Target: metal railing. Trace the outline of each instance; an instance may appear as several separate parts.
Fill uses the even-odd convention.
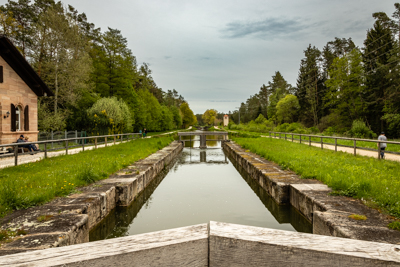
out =
[[[7,144],[0,145],[0,148],[12,147],[13,152],[1,155],[4,157],[15,157],[15,166],[19,165],[18,164],[18,152],[19,148],[22,148],[27,145],[37,145],[41,148],[41,151],[36,151],[32,153],[39,153],[44,152],[44,158],[48,158],[48,152],[54,151],[65,150],[68,156],[68,150],[74,148],[78,147],[82,147],[83,152],[85,150],[85,146],[93,146],[96,150],[98,145],[103,144],[107,147],[108,142],[109,138],[115,144],[119,138],[119,142],[127,141],[140,138],[143,135],[139,133],[127,133],[125,134],[120,134],[97,136],[68,138],[62,139],[43,141],[28,142]],[[49,148],[47,144],[57,143],[63,143],[63,147]],[[71,146],[70,144],[75,142],[80,144]],[[80,140],[82,142],[76,142]],[[123,138],[126,137],[126,139]]]
[[[312,143],[321,145],[321,149],[323,149],[323,145],[331,145],[335,146],[335,152],[337,152],[337,147],[348,147],[354,149],[354,155],[356,156],[357,149],[367,150],[372,151],[376,151],[378,154],[378,159],[381,159],[381,143],[392,144],[400,145],[400,142],[392,141],[384,141],[368,139],[352,138],[345,137],[327,136],[315,135],[292,133],[279,132],[275,132],[269,131],[269,137],[273,137],[288,140],[288,135],[290,141],[290,138],[292,142],[297,141],[300,143],[304,142],[309,144],[310,147]],[[376,143],[378,148],[376,149],[365,147],[361,147],[357,146],[357,141]],[[353,141],[353,146],[338,144],[338,140],[348,140]],[[324,142],[323,139],[334,139],[334,143]],[[399,152],[389,151],[385,151],[385,153],[392,154],[400,154]],[[315,141],[311,138],[319,138],[321,141]]]

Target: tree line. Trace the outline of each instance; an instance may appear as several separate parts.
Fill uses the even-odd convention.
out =
[[[400,81],[399,58],[400,22],[400,3],[394,3],[395,10],[391,17],[383,12],[377,12],[372,15],[375,21],[372,27],[368,31],[362,47],[357,47],[351,38],[336,38],[325,45],[322,50],[310,44],[304,51],[304,57],[301,61],[296,86],[290,85],[278,70],[272,77],[272,81],[262,85],[258,93],[249,97],[245,102],[241,103],[240,109],[231,113],[231,118],[236,123],[243,123],[254,122],[261,114],[267,124],[276,126],[286,123],[298,122],[307,127],[312,127],[322,132],[345,134],[350,133],[353,126],[363,124],[372,132],[377,133],[384,131],[391,137],[400,137]]]
[[[86,18],[85,13],[80,13],[71,5],[65,7],[61,1],[47,0],[22,0],[14,1],[8,0],[6,4],[0,6],[0,32],[8,37],[37,72],[41,78],[54,93],[55,97],[44,97],[39,100],[38,109],[39,131],[60,130],[84,130],[96,133],[138,131],[145,128],[150,131],[164,131],[188,126],[196,123],[196,118],[185,99],[174,89],[165,91],[157,86],[151,75],[152,71],[146,63],[138,65],[132,52],[128,47],[127,40],[118,29],[109,28],[104,33]]]

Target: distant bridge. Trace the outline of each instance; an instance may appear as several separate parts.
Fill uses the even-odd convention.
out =
[[[196,141],[200,141],[200,148],[207,148],[206,141],[227,141],[228,139],[228,132],[220,132],[216,131],[218,132],[178,132],[179,140],[181,142],[185,145],[185,142],[190,141],[188,142]],[[191,139],[193,138],[187,139],[182,139],[182,136],[200,136],[200,139]],[[222,136],[222,139],[207,139],[207,136],[218,136],[216,137]]]

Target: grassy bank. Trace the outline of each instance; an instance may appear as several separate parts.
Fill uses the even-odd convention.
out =
[[[290,169],[298,174],[303,178],[316,179],[326,184],[334,190],[336,194],[349,196],[365,200],[371,205],[384,210],[395,217],[400,218],[400,163],[389,161],[380,161],[374,158],[357,156],[342,152],[336,152],[328,150],[322,150],[318,148],[305,146],[297,143],[293,143],[283,140],[267,138],[249,138],[233,137],[233,140],[243,147],[269,160],[277,163],[285,169]]]
[[[66,155],[47,159],[37,162],[2,169],[0,175],[0,217],[11,211],[38,205],[45,203],[56,197],[65,196],[73,192],[78,187],[106,178],[111,174],[131,164],[140,159],[144,158],[169,144],[174,139],[170,136],[160,137],[161,138],[140,139],[117,145],[99,149],[81,152],[73,155]]]
[[[269,136],[269,133],[251,132],[250,131],[236,130],[231,131],[226,128],[224,129],[233,133],[237,133],[236,135],[242,136],[247,135],[254,137],[257,136]],[[321,133],[320,137],[311,137],[311,141],[316,143],[320,143],[322,136],[324,144],[328,144],[335,145],[335,139],[324,136]],[[361,148],[372,149],[377,150],[377,144],[373,142],[361,141],[357,141],[357,148]],[[353,140],[342,140],[338,139],[337,142],[338,146],[342,146],[353,147]],[[386,151],[396,152],[400,153],[400,145],[394,144],[388,144]],[[308,144],[310,138],[302,135],[302,144]],[[295,142],[299,142],[299,135],[294,135]],[[287,140],[291,142],[291,135],[287,134]],[[400,141],[398,140],[388,139],[388,141]],[[284,141],[284,134],[282,134],[281,137]],[[279,138],[279,134],[277,134],[276,137]],[[275,136],[272,133],[271,136]]]

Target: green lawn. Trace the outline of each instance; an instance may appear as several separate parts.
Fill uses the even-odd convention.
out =
[[[377,144],[373,142],[361,141],[356,141],[357,148],[377,149]],[[252,132],[246,131],[240,131],[234,130],[231,132],[236,132],[239,136],[248,135],[252,137],[261,136],[269,136],[269,133]],[[311,137],[311,141],[315,143],[320,143],[322,136],[323,140],[323,144],[328,143],[334,145],[335,143],[334,138],[325,137],[321,135],[321,137]],[[354,146],[353,140],[342,140],[338,139],[337,142],[338,146],[341,145],[350,147]],[[400,153],[400,145],[394,144],[388,144],[386,151],[396,152]],[[302,143],[308,144],[310,138],[302,135]],[[294,137],[295,141],[299,142],[299,136],[295,134]],[[287,140],[291,141],[292,136],[287,133]],[[285,136],[283,133],[280,138],[284,140]],[[388,141],[400,141],[396,140],[388,139]],[[279,138],[279,136],[277,133],[276,137]],[[274,137],[274,133],[270,135]]]
[[[373,206],[384,210],[395,217],[400,218],[400,165],[398,162],[379,160],[369,157],[355,156],[351,154],[342,152],[336,152],[329,150],[321,150],[320,148],[307,146],[278,139],[268,138],[251,138],[233,137],[233,140],[243,147],[269,160],[277,163],[285,169],[291,169],[303,178],[316,179],[326,184],[334,190],[336,194],[344,195],[366,200]]]
[[[47,159],[32,163],[2,169],[0,175],[0,217],[13,210],[23,209],[45,203],[56,197],[65,196],[71,193],[78,187],[83,186],[98,180],[107,178],[111,174],[149,155],[166,146],[173,141],[173,137],[168,136],[158,138],[141,139],[100,149],[81,152],[73,155],[66,155]]]

